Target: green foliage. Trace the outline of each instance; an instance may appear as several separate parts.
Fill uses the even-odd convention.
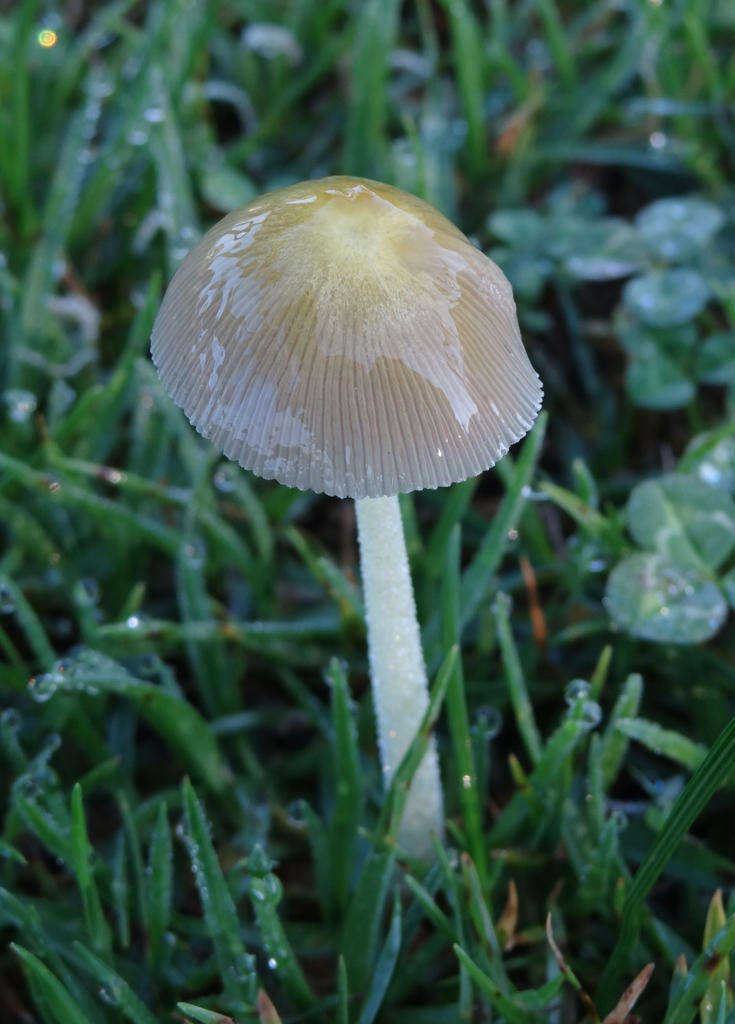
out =
[[[733,17],[728,3],[564,2],[238,2],[59,4],[22,0],[0,13],[0,925],[0,1018],[74,1024],[184,1020],[218,1024],[337,1020],[338,1024],[447,1024],[474,1019],[567,1024],[607,1013],[646,963],[656,964],[634,990],[643,1020],[732,1024],[734,727],[735,491],[735,251],[733,247]],[[545,384],[545,410],[526,439],[482,478],[402,500],[432,690],[431,704],[387,794],[383,789],[372,720],[353,523],[348,505],[258,480],[216,457],[166,397],[146,354],[164,284],[193,242],[223,213],[291,180],[342,172],[378,176],[433,201],[502,266],[514,285],[524,340]],[[406,862],[396,841],[407,788],[433,730],[439,744],[448,832],[432,863]]]
[[[658,199],[642,209],[632,221],[605,215],[605,198],[595,193],[577,194],[566,187],[550,194],[545,215],[531,209],[499,210],[487,220],[491,234],[505,244],[491,252],[509,276],[518,295],[530,305],[536,304],[550,281],[562,289],[627,278],[618,308],[611,313],[612,326],[629,358],[626,387],[636,405],[657,410],[679,409],[693,401],[698,384],[734,386],[735,334],[716,328],[728,326],[735,286],[731,268],[732,257],[724,231],[729,218],[721,205],[696,197]]]

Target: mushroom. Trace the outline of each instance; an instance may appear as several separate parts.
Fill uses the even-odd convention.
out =
[[[263,196],[221,219],[189,253],[170,282],[152,331],[151,353],[164,387],[200,433],[229,458],[262,477],[300,488],[355,499],[368,635],[369,660],[383,775],[387,787],[428,705],[427,681],[397,494],[463,481],[493,465],[530,427],[541,405],[542,387],[522,345],[510,285],[500,269],[432,206],[394,187],[361,178],[338,176],[295,184]],[[408,854],[419,857],[431,854],[431,835],[443,835],[442,795],[437,755],[433,741],[411,783],[398,840]]]

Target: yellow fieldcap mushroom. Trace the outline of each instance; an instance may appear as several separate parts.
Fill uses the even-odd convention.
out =
[[[360,178],[339,176],[300,183],[265,195],[223,218],[189,252],[169,285],[152,331],[152,355],[164,386],[200,433],[245,469],[283,484],[356,499],[372,678],[385,780],[391,778],[427,705],[426,677],[396,494],[441,486],[476,475],[495,463],[529,429],[541,405],[542,387],[521,342],[511,288],[502,271],[432,206],[394,187]],[[430,833],[442,834],[443,820],[438,766],[433,745],[414,778],[399,837],[408,852],[420,856],[430,851]]]

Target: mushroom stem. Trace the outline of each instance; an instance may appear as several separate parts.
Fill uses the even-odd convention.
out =
[[[355,501],[367,624],[370,670],[384,783],[387,788],[416,732],[430,700],[398,497],[361,498]],[[435,743],[432,736],[429,748],[414,776],[403,814],[399,840],[406,852],[415,857],[429,857],[432,851],[431,836],[443,837],[443,807],[440,775]]]

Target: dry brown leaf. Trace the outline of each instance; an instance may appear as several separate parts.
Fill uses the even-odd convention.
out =
[[[522,556],[519,560],[521,570],[524,580],[528,597],[530,615],[534,640],[538,647],[543,648],[547,641],[548,631],[544,614],[540,603],[535,573],[531,564],[527,557]]]
[[[624,1024],[638,999],[646,987],[654,970],[654,965],[652,962],[646,965],[623,994],[618,1004],[604,1020],[601,1024]]]
[[[515,882],[511,879],[508,886],[508,895],[506,905],[497,923],[496,930],[504,950],[508,950],[513,947],[515,934],[518,922],[518,911],[519,905],[517,888]]]
[[[596,1022],[598,1019],[595,1006],[590,996],[584,989],[572,970],[567,963],[561,951],[554,938],[551,925],[551,912],[548,912],[546,922],[546,934],[547,940],[561,972],[576,991],[578,996],[591,1020]]]
[[[264,990],[260,988],[257,998],[257,1005],[259,1016],[260,1024],[282,1024],[281,1019],[274,1005]]]

